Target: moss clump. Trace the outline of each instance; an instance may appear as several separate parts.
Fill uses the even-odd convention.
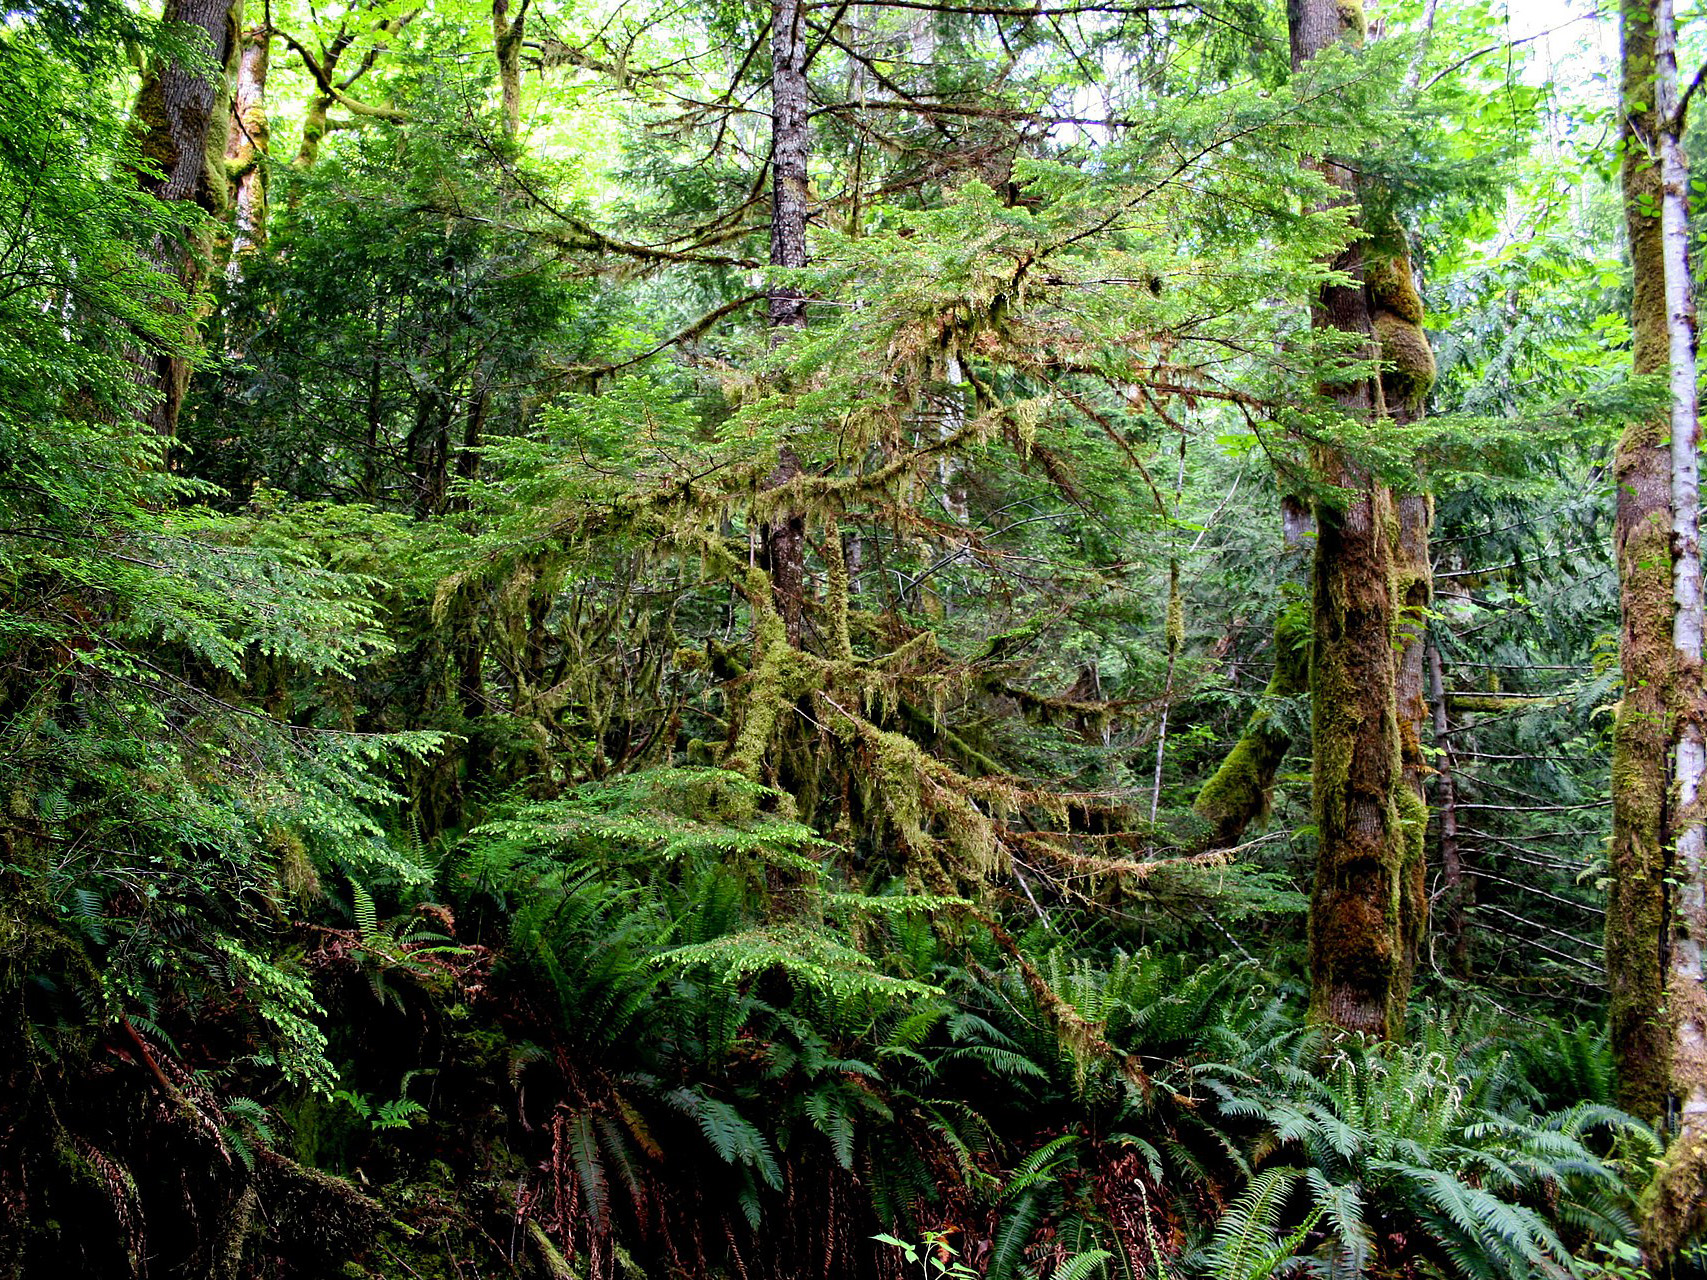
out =
[[[1675,1139],[1659,1162],[1642,1201],[1642,1240],[1651,1258],[1663,1264],[1674,1258],[1683,1246],[1707,1233],[1707,1134],[1686,1131]]]
[[[1368,29],[1367,15],[1362,0],[1338,0],[1337,8],[1343,40],[1361,49],[1367,39]]]
[[[1434,355],[1421,326],[1393,313],[1377,310],[1373,320],[1383,359],[1382,384],[1384,398],[1390,410],[1403,410],[1413,413],[1420,412],[1434,383],[1437,369]]]
[[[1415,285],[1410,260],[1402,245],[1390,255],[1371,255],[1365,269],[1365,280],[1373,311],[1386,313],[1414,326],[1421,326],[1424,315],[1423,303]],[[1402,237],[1403,233],[1395,230],[1394,234]]]

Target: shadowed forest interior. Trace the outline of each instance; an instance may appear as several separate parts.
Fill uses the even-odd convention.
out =
[[[0,25],[0,1276],[76,1280],[1267,1280],[1707,1277],[1707,798],[1695,308],[1707,23],[1693,1],[1621,0],[1618,10],[1454,0],[169,0],[16,0]]]

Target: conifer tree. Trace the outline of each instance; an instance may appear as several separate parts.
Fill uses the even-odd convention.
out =
[[[1411,947],[1406,931],[1416,926],[1417,906],[1406,907],[1409,851],[1400,796],[1405,792],[1395,694],[1393,496],[1364,465],[1331,446],[1314,450],[1318,480],[1331,488],[1316,510],[1318,535],[1312,586],[1312,663],[1313,799],[1318,845],[1310,924],[1313,1017],[1339,1027],[1386,1038],[1400,1034],[1410,985]],[[1353,421],[1373,425],[1384,412],[1375,321],[1366,276],[1368,240],[1357,234],[1331,265],[1347,280],[1322,286],[1311,316],[1317,331],[1351,339],[1351,355],[1368,371],[1339,376],[1322,389],[1337,410]],[[1365,33],[1362,5],[1331,0],[1289,0],[1288,15],[1294,71],[1301,72],[1318,56],[1340,44],[1360,45]],[[1356,180],[1344,162],[1330,157],[1319,162],[1320,172],[1348,207],[1357,200]]]

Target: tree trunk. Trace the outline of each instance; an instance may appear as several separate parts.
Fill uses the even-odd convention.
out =
[[[229,0],[167,0],[162,22],[192,26],[207,36],[210,59],[225,70],[210,77],[172,61],[156,66],[145,76],[136,107],[136,122],[143,131],[141,151],[160,173],[143,177],[141,186],[161,200],[190,200],[212,214],[224,211],[226,196],[223,162],[224,135],[215,127],[225,121],[240,5]]]
[[[224,156],[231,206],[235,211],[229,272],[239,272],[242,254],[265,242],[270,131],[265,99],[272,31],[264,26],[246,30],[241,38],[236,87],[232,102]]]
[[[1456,753],[1450,730],[1445,685],[1440,653],[1431,641],[1426,646],[1433,698],[1432,714],[1435,740],[1439,753],[1436,763],[1436,803],[1439,816],[1439,853],[1443,884],[1438,911],[1445,937],[1448,972],[1461,979],[1470,975],[1469,935],[1465,927],[1466,909],[1469,903],[1458,830]]]
[[[1419,491],[1394,498],[1398,534],[1394,560],[1394,596],[1399,608],[1395,698],[1400,737],[1403,790],[1399,797],[1406,846],[1401,875],[1400,918],[1408,972],[1414,972],[1427,924],[1426,833],[1428,816],[1424,780],[1429,770],[1422,753],[1421,735],[1430,715],[1425,682],[1426,617],[1433,593],[1429,537],[1433,516],[1432,498],[1420,488],[1424,478],[1418,475]],[[1382,359],[1381,386],[1385,411],[1395,423],[1403,427],[1420,420],[1437,372],[1435,358],[1422,327],[1423,305],[1415,283],[1407,236],[1396,223],[1390,223],[1369,243],[1366,282]]]
[[[1668,1267],[1681,1246],[1707,1226],[1707,977],[1703,970],[1703,946],[1707,939],[1707,830],[1703,827],[1702,792],[1707,776],[1707,747],[1701,723],[1704,613],[1700,539],[1699,455],[1701,434],[1697,399],[1696,318],[1689,261],[1688,184],[1677,83],[1675,24],[1671,0],[1658,0],[1653,101],[1658,110],[1662,256],[1670,399],[1669,419],[1674,687],[1672,748],[1676,802],[1670,830],[1672,900],[1665,946],[1665,1005],[1670,1043],[1668,1115],[1674,1130],[1648,1196],[1644,1236],[1657,1262]]]
[[[772,220],[770,236],[770,264],[777,267],[796,268],[806,266],[807,178],[809,126],[805,64],[806,49],[800,0],[774,0],[772,11]],[[805,540],[804,513],[790,509],[764,525],[761,535],[776,608],[783,618],[790,645],[800,646],[805,587]],[[774,285],[770,290],[768,316],[774,342],[805,323],[804,295],[793,285]],[[802,474],[800,459],[786,442],[779,451],[778,465],[767,480],[767,488],[779,488]]]
[[[1318,834],[1317,864],[1310,914],[1313,1018],[1348,1030],[1390,1038],[1401,1032],[1411,975],[1406,932],[1413,924],[1404,908],[1408,851],[1401,796],[1410,794],[1403,784],[1395,690],[1393,578],[1394,552],[1389,531],[1396,521],[1390,495],[1361,465],[1325,446],[1314,451],[1320,480],[1350,493],[1343,506],[1317,504],[1318,537],[1312,587],[1313,656],[1311,670],[1314,810]],[[1331,264],[1348,282],[1323,286],[1311,310],[1314,327],[1356,335],[1372,363],[1377,354],[1372,306],[1364,283],[1365,242],[1357,238]],[[1294,70],[1340,40],[1360,41],[1365,29],[1359,0],[1288,0]],[[1380,381],[1371,375],[1323,388],[1347,416],[1371,422],[1384,413]],[[1322,172],[1350,204],[1356,197],[1352,172],[1331,159],[1320,162]]]
[[[809,131],[806,54],[801,0],[773,0],[771,37],[772,73],[772,218],[770,234],[770,262],[773,267],[798,268],[807,265],[806,225],[808,214],[807,171]],[[774,330],[804,326],[804,297],[796,287],[772,287],[769,296],[769,321]]]
[[[1273,703],[1304,694],[1309,688],[1310,636],[1308,621],[1283,603],[1275,621],[1273,633],[1274,668],[1257,708],[1252,714],[1236,744],[1197,795],[1193,809],[1211,826],[1210,840],[1214,848],[1231,848],[1239,843],[1250,825],[1268,813],[1274,778],[1291,745],[1292,734],[1272,716]],[[1309,540],[1315,533],[1314,521],[1303,501],[1288,494],[1282,498],[1282,530],[1287,583],[1307,578]]]
[[[1663,1013],[1663,951],[1666,909],[1669,727],[1672,683],[1672,614],[1669,422],[1662,414],[1626,427],[1615,451],[1616,504],[1615,545],[1620,578],[1623,693],[1615,718],[1612,768],[1613,828],[1606,940],[1611,1038],[1619,1069],[1619,1102],[1623,1108],[1650,1122],[1661,1120],[1668,1091],[1668,1048]],[[1621,171],[1625,214],[1634,278],[1632,324],[1634,373],[1656,374],[1667,367],[1668,356],[1659,173],[1645,145],[1658,131],[1654,106],[1655,28],[1652,0],[1622,0],[1623,125]]]
[[[525,36],[526,16],[529,0],[522,0],[513,20],[509,18],[509,0],[492,0],[492,24],[495,54],[499,75],[506,133],[511,139],[519,135],[521,104],[521,53]]]
[[[194,27],[206,37],[208,54],[218,69],[211,76],[173,61],[156,64],[145,74],[134,112],[134,124],[141,135],[140,152],[156,172],[138,175],[140,188],[163,201],[189,201],[215,217],[225,211],[228,194],[224,165],[225,123],[229,99],[229,79],[236,50],[242,0],[167,0],[162,21]],[[191,366],[183,350],[193,344],[207,244],[170,243],[162,235],[150,249],[160,271],[178,276],[191,300],[178,349],[167,351],[149,344],[131,356],[137,382],[156,394],[147,414],[148,425],[161,436],[173,437],[189,379]]]

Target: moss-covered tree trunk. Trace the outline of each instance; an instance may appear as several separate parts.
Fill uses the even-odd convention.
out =
[[[240,40],[236,86],[232,100],[224,156],[230,205],[233,211],[231,270],[239,271],[242,254],[265,241],[270,133],[265,97],[273,32],[265,26],[246,29]]]
[[[1209,838],[1215,848],[1230,848],[1238,844],[1251,824],[1266,816],[1276,774],[1291,745],[1292,735],[1284,721],[1275,716],[1276,703],[1304,694],[1309,688],[1310,629],[1308,618],[1283,602],[1273,627],[1273,670],[1257,707],[1247,722],[1240,737],[1214,774],[1205,782],[1194,802],[1194,809],[1210,826]],[[1289,494],[1282,499],[1283,548],[1286,567],[1283,576],[1288,583],[1307,581],[1314,522],[1303,502]]]
[[[1671,851],[1669,917],[1665,934],[1665,1008],[1669,1045],[1667,1114],[1673,1130],[1646,1200],[1644,1236],[1659,1267],[1669,1269],[1681,1247],[1707,1229],[1707,980],[1702,951],[1707,942],[1707,831],[1702,816],[1707,782],[1707,743],[1701,717],[1707,706],[1702,677],[1704,611],[1700,537],[1700,424],[1697,394],[1697,329],[1690,264],[1689,186],[1677,72],[1675,20],[1670,0],[1658,0],[1655,17],[1655,86],[1651,99],[1658,111],[1658,130],[1651,140],[1658,155],[1661,196],[1660,213],[1668,371],[1672,586],[1671,646],[1674,669],[1671,746],[1673,807],[1667,836]]]
[[[810,133],[806,71],[807,46],[801,0],[773,0],[770,44],[772,60],[772,214],[770,234],[770,265],[796,269],[807,264],[806,226],[808,215],[807,168]],[[801,511],[784,509],[763,524],[762,539],[775,605],[784,623],[789,644],[798,647],[801,641],[805,588],[805,521]],[[796,286],[778,284],[769,289],[768,316],[774,342],[805,323],[805,298]],[[801,474],[801,462],[785,441],[766,487],[783,488]]]
[[[142,154],[154,171],[139,174],[140,187],[162,201],[190,201],[212,216],[223,214],[229,200],[224,158],[230,79],[237,49],[242,0],[167,0],[162,21],[192,28],[202,35],[213,71],[171,59],[157,62],[145,73],[133,116]],[[186,350],[195,344],[199,292],[204,280],[208,244],[173,242],[159,236],[150,251],[160,270],[178,276],[191,300],[175,350],[148,345],[134,352],[131,363],[138,383],[154,393],[147,423],[162,436],[173,436],[191,373]]]
[[[491,14],[495,56],[498,68],[505,127],[508,136],[515,138],[520,130],[521,92],[521,54],[526,28],[526,18],[529,0],[521,0],[513,19],[509,16],[510,0],[493,0]]]
[[[1313,1018],[1349,1030],[1388,1038],[1400,1032],[1410,983],[1404,884],[1407,854],[1395,678],[1393,590],[1396,518],[1390,495],[1359,462],[1325,446],[1314,453],[1320,480],[1346,496],[1317,505],[1318,538],[1312,585],[1312,672],[1313,799],[1319,847],[1310,914]],[[1378,355],[1373,309],[1365,281],[1366,241],[1355,238],[1331,264],[1345,282],[1323,286],[1311,311],[1316,328],[1352,335],[1373,367]],[[1364,21],[1360,0],[1288,0],[1294,72],[1335,43],[1362,40]],[[1380,418],[1384,408],[1380,380],[1374,373],[1323,388],[1346,416],[1367,422]],[[1347,166],[1330,159],[1320,162],[1322,171],[1348,204],[1356,199],[1354,178]]]
[[[1618,443],[1615,458],[1616,506],[1615,545],[1620,581],[1623,692],[1614,723],[1612,873],[1606,937],[1611,1037],[1619,1068],[1619,1103],[1649,1122],[1661,1118],[1668,1090],[1667,1038],[1663,1015],[1668,809],[1668,753],[1673,675],[1669,426],[1665,413],[1627,426]],[[1658,116],[1654,108],[1655,34],[1653,0],[1622,0],[1622,171],[1625,216],[1634,276],[1633,365],[1637,375],[1662,372],[1668,364],[1659,173],[1645,142],[1656,135]]]
[[[1428,922],[1425,844],[1428,815],[1424,785],[1429,769],[1422,753],[1421,733],[1430,720],[1425,671],[1426,617],[1433,589],[1429,539],[1433,516],[1432,501],[1419,474],[1417,492],[1394,496],[1397,536],[1394,554],[1394,596],[1398,611],[1398,647],[1395,674],[1395,702],[1400,736],[1402,789],[1398,797],[1404,830],[1405,854],[1400,874],[1400,916],[1407,974],[1414,970]],[[1407,236],[1396,223],[1390,223],[1370,241],[1366,281],[1382,361],[1381,386],[1385,412],[1397,425],[1409,425],[1421,419],[1436,373],[1436,361],[1422,326],[1423,305],[1415,283]]]

